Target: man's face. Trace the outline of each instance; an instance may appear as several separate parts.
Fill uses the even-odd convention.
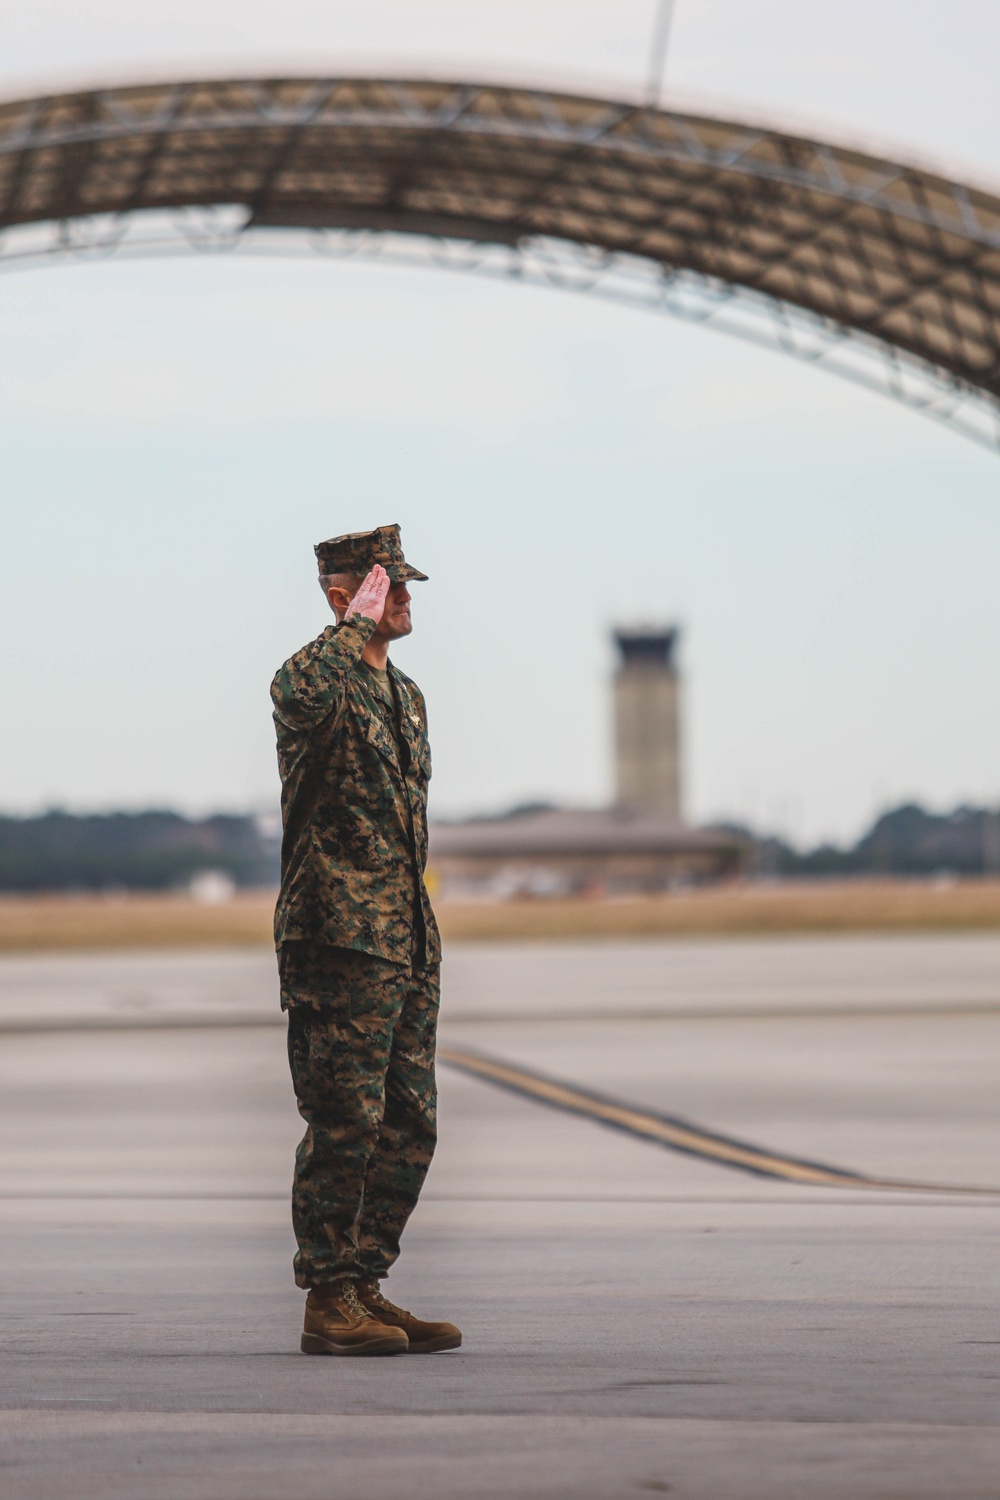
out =
[[[390,641],[406,636],[412,632],[412,623],[410,611],[411,597],[404,582],[391,583],[386,599],[382,617],[374,633],[374,638]]]

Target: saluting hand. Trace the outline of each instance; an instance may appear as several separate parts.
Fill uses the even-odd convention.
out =
[[[359,614],[377,623],[381,620],[390,584],[389,576],[382,566],[376,564],[360,584],[346,612],[345,620]]]

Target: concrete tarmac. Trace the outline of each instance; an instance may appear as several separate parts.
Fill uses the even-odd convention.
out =
[[[660,1492],[687,1500],[982,1500],[1000,1495],[1000,1197],[972,1191],[1000,1183],[1000,941],[944,937],[461,949],[447,957],[443,1040],[781,1151],[872,1174],[951,1186],[957,1193],[834,1190],[767,1180],[679,1154],[442,1068],[441,1147],[387,1290],[397,1301],[463,1325],[461,1352],[375,1361],[306,1359],[297,1352],[302,1300],[291,1281],[287,1199],[292,1149],[302,1130],[290,1094],[270,954],[112,955],[0,961],[0,1309],[1,1500],[363,1500],[526,1496],[603,1500]]]

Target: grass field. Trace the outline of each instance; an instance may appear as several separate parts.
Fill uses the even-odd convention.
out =
[[[653,897],[616,900],[546,900],[501,902],[440,902],[437,909],[446,941],[586,939],[869,931],[1000,930],[1000,880],[939,884],[897,881],[745,884]],[[266,945],[270,943],[273,893],[252,893],[218,905],[203,905],[181,896],[75,897],[0,897],[0,952],[88,949]]]

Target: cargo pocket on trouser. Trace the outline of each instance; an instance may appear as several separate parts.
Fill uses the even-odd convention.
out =
[[[435,1045],[439,991],[439,970],[437,965],[415,972],[407,981],[388,1070],[384,1114],[378,1149],[369,1164],[360,1237],[361,1258],[369,1275],[384,1276],[399,1255],[399,1241],[404,1227],[418,1200],[436,1145],[436,1118]]]
[[[289,1010],[289,1059],[298,1108],[308,1127],[296,1151],[291,1213],[299,1251],[295,1259],[296,1280],[301,1287],[361,1274],[357,1256],[357,1229],[364,1193],[365,1168],[376,1138],[356,1080],[350,1022],[344,1015],[325,1006],[295,1005]]]

